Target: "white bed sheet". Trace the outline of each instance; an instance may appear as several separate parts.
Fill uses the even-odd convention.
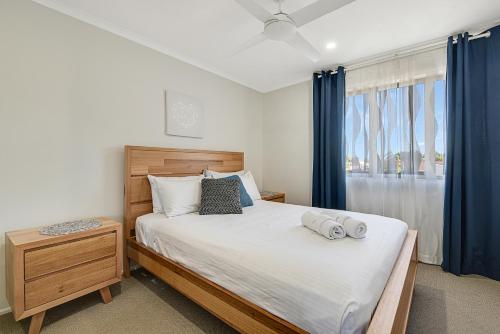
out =
[[[363,333],[366,329],[387,281],[407,233],[407,225],[399,220],[373,215],[349,212],[352,217],[366,222],[368,231],[365,239],[346,238],[338,240],[329,240],[301,226],[300,216],[307,210],[319,210],[308,207],[256,200],[254,206],[245,208],[242,215],[217,215],[201,216],[196,213],[184,215],[168,219],[162,214],[148,214],[137,218],[136,230],[137,240],[156,251],[301,328],[312,333]]]

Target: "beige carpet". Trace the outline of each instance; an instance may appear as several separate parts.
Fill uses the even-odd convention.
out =
[[[101,333],[106,334],[121,333],[235,333],[229,327],[160,281],[142,271],[136,271],[131,279],[124,280],[121,286],[115,286],[112,290],[114,301],[107,305],[101,304],[98,294],[94,293],[48,311],[44,323],[43,333],[49,334],[64,333]],[[500,333],[500,282],[474,276],[458,277],[441,272],[440,267],[420,264],[418,270],[417,281],[408,332],[413,333],[439,334],[444,333]],[[19,323],[14,321],[10,313],[0,317],[0,333],[27,333],[29,322],[25,320]]]

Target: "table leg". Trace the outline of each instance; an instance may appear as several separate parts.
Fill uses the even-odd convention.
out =
[[[42,311],[42,312],[36,314],[31,317],[31,320],[29,330],[29,334],[39,334],[41,329],[45,314],[46,311]]]
[[[102,300],[104,304],[107,304],[112,301],[112,297],[110,292],[109,287],[104,287],[99,290]]]

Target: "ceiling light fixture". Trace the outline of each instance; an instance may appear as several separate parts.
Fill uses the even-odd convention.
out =
[[[326,44],[326,49],[331,50],[336,48],[336,43],[334,42],[330,42]]]

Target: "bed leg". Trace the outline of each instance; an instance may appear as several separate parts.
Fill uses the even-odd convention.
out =
[[[129,278],[131,276],[130,273],[130,260],[126,253],[124,256],[123,271],[123,275],[125,278]]]
[[[126,228],[123,234],[123,276],[128,279],[131,275],[130,274],[130,259],[128,256],[128,249],[129,243],[130,231]],[[125,222],[124,227],[128,226]]]
[[[131,276],[130,273],[130,258],[129,258],[127,253],[128,245],[128,241],[129,240],[125,239],[123,250],[123,275],[125,278],[129,278]]]

